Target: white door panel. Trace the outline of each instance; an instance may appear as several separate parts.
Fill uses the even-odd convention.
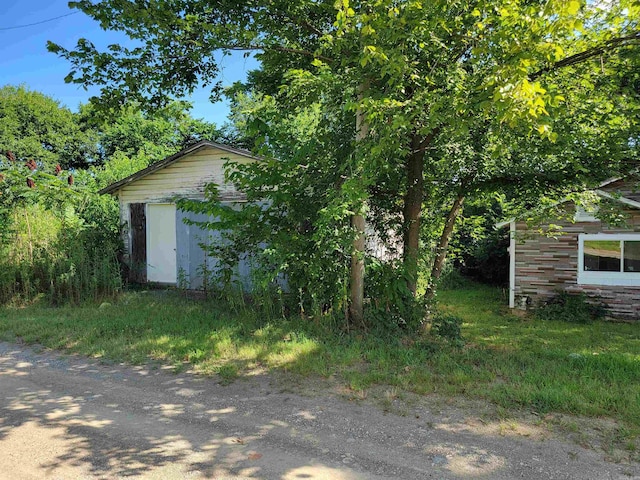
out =
[[[147,280],[151,282],[172,283],[177,283],[176,242],[176,207],[172,204],[148,204],[146,213],[147,229]]]

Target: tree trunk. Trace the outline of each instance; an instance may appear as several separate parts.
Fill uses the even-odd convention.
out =
[[[350,291],[349,316],[352,323],[361,327],[365,327],[364,312],[364,285],[365,267],[364,263],[365,251],[365,230],[366,226],[365,211],[365,201],[363,200],[354,209],[355,214],[351,217],[351,224],[355,231],[355,237],[352,245],[350,279]],[[368,126],[364,117],[363,111],[360,107],[356,113],[356,149],[361,148],[359,144],[368,137]],[[360,101],[363,99],[363,93],[367,86],[365,83],[360,86],[358,97]]]
[[[436,250],[436,256],[433,265],[429,282],[429,285],[425,294],[425,298],[428,302],[433,299],[435,292],[437,282],[440,278],[447,254],[449,242],[457,219],[461,211],[465,197],[463,193],[458,193],[454,202],[447,216],[446,222]]]
[[[407,176],[407,191],[404,198],[403,213],[403,263],[407,277],[407,287],[415,297],[418,275],[419,246],[421,213],[424,196],[424,160],[426,150],[438,134],[441,128],[437,127],[422,139],[415,131],[411,137],[411,149],[405,165]]]
[[[361,327],[365,327],[364,314],[364,282],[365,268],[364,263],[365,241],[365,236],[364,232],[366,224],[364,214],[354,215],[351,220],[351,224],[356,232],[356,236],[353,242],[353,246],[351,259],[350,282],[350,303],[349,310],[350,318],[352,323]]]
[[[411,151],[406,161],[407,181],[407,190],[404,198],[403,215],[404,222],[403,245],[403,262],[407,278],[407,286],[414,297],[416,293],[418,271],[419,245],[421,212],[424,190],[423,164],[425,154],[418,136],[413,134],[411,140]]]

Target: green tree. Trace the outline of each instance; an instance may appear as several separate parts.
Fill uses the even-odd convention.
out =
[[[76,201],[77,189],[73,187],[74,181],[73,171],[78,168],[86,168],[97,160],[97,134],[94,129],[82,123],[78,115],[63,107],[54,99],[25,87],[3,86],[0,90],[0,220],[4,242],[8,239],[16,212],[40,204],[62,211],[66,205]]]
[[[81,106],[79,116],[80,122],[93,127],[97,132],[97,160],[92,168],[97,181],[97,188],[101,188],[167,157],[188,146],[201,140],[208,140],[233,145],[237,142],[232,134],[210,122],[200,119],[194,119],[190,114],[191,105],[187,102],[175,102],[151,113],[141,110],[138,105],[131,105],[106,114],[91,103]]]
[[[246,137],[253,139],[256,151],[263,157],[263,161],[237,165],[229,171],[229,178],[239,189],[247,194],[248,203],[241,210],[217,203],[216,190],[209,189],[209,202],[183,202],[181,206],[219,218],[218,222],[206,225],[222,231],[226,241],[213,246],[213,254],[222,261],[224,279],[228,281],[240,258],[249,253],[257,268],[254,272],[256,288],[267,289],[284,277],[294,298],[291,309],[314,314],[330,310],[340,312],[347,308],[346,299],[349,286],[348,280],[352,235],[349,225],[348,197],[344,194],[352,188],[345,184],[350,164],[344,160],[353,154],[353,127],[349,121],[352,116],[336,103],[321,104],[317,99],[292,111],[283,112],[278,101],[273,96],[257,94],[238,94],[233,101],[232,117]],[[290,89],[290,95],[304,95],[307,90],[302,84],[299,89]],[[336,96],[341,87],[334,84]]]
[[[80,117],[83,122],[93,125],[99,132],[99,151],[101,160],[106,161],[118,151],[130,157],[137,156],[146,156],[150,164],[200,140],[229,142],[227,135],[214,124],[201,119],[194,119],[190,114],[191,105],[186,102],[174,102],[161,109],[155,110],[152,114],[144,112],[138,105],[132,105],[106,115],[90,103],[81,107]]]
[[[72,52],[51,43],[49,47],[74,65],[68,81],[103,84],[101,102],[106,105],[119,105],[125,97],[154,107],[193,89],[198,83],[214,83],[212,93],[219,94],[218,65],[213,54],[217,49],[259,51],[266,81],[278,86],[282,71],[288,72],[288,81],[306,85],[310,91],[300,98],[305,102],[314,95],[340,106],[351,118],[347,120],[353,129],[351,154],[343,160],[347,174],[340,186],[343,210],[357,220],[352,236],[360,238],[367,208],[373,201],[371,194],[385,171],[391,189],[378,189],[379,204],[400,208],[405,273],[409,290],[415,294],[419,260],[421,256],[420,235],[424,204],[440,201],[430,191],[429,176],[446,172],[442,185],[459,183],[460,194],[475,186],[475,166],[462,164],[472,177],[447,167],[447,159],[431,154],[442,144],[456,138],[462,143],[510,128],[557,142],[554,120],[562,111],[566,91],[572,84],[558,84],[557,74],[581,64],[592,71],[611,56],[629,54],[637,49],[640,6],[636,0],[607,1],[606,8],[580,1],[467,0],[423,2],[419,0],[366,2],[339,1],[235,2],[212,5],[205,2],[156,0],[151,5],[127,1],[71,2],[106,28],[123,31],[138,43],[132,48],[113,46],[101,53],[87,40],[81,40]],[[464,195],[455,195],[450,218],[455,219]],[[361,244],[355,242],[351,256],[358,267],[362,253]],[[298,104],[295,96],[287,96],[286,108]],[[337,94],[326,86],[341,86]],[[353,293],[350,302],[361,304]],[[440,249],[446,251],[447,234]],[[359,307],[353,317],[363,317]]]
[[[55,100],[38,92],[32,91],[23,86],[5,86],[0,89],[0,151],[12,151],[18,161],[26,161],[32,158],[38,165],[53,167],[58,164],[65,168],[87,167],[96,159],[96,132],[80,124],[78,116],[62,106]]]

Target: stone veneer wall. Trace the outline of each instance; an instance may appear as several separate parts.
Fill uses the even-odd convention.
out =
[[[608,305],[611,316],[616,318],[640,320],[640,287],[605,286],[595,285],[577,285],[578,251],[578,234],[583,233],[619,233],[640,232],[640,211],[628,210],[630,229],[610,229],[598,222],[580,222],[572,223],[564,221],[553,222],[563,226],[564,234],[554,239],[528,232],[526,223],[520,221],[516,225],[516,245],[515,306],[521,306],[526,301],[535,305],[554,295],[560,290],[566,290],[573,293],[583,292],[591,297],[600,299]]]

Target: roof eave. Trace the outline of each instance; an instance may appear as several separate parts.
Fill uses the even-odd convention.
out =
[[[640,209],[640,202],[635,201],[623,196],[616,196],[612,195],[607,192],[606,192],[599,189],[595,190],[596,194],[604,198],[610,199],[634,208]]]
[[[202,140],[193,145],[182,150],[166,158],[132,174],[127,177],[116,182],[98,191],[98,194],[113,194],[125,186],[135,181],[145,177],[177,161],[181,158],[192,153],[197,150],[206,147],[216,148],[229,153],[233,153],[251,158],[257,160],[261,160],[261,158],[251,154],[249,151],[234,148],[212,142],[206,140]]]

